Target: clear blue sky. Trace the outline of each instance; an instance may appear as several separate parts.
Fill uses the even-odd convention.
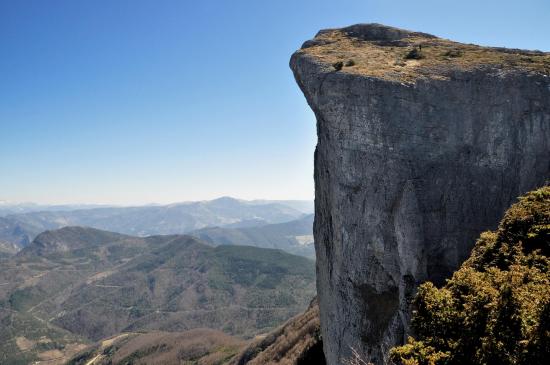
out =
[[[270,1],[54,0],[0,0],[0,199],[46,203],[101,203],[132,204],[207,199],[228,195],[244,198],[313,198],[313,153],[315,142],[314,118],[293,79],[287,64],[291,53],[320,29],[364,22],[376,22],[427,32],[461,41],[489,45],[550,50],[550,0],[405,1],[285,0]]]

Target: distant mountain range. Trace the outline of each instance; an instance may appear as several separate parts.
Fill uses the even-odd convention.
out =
[[[177,235],[136,237],[89,228],[67,227],[42,233],[16,255],[1,262],[0,283],[0,364],[24,364],[54,356],[65,358],[71,357],[88,343],[124,332],[161,331],[178,332],[196,328],[207,327],[242,337],[249,337],[274,327],[306,308],[309,301],[316,294],[314,261],[278,250],[232,245],[211,246],[192,236]]]
[[[52,205],[48,205],[32,203],[12,203],[5,201],[0,200],[0,217],[7,215],[14,214],[19,214],[32,212],[45,211],[62,211],[84,209],[103,208],[108,207],[112,207],[112,205],[90,204],[72,204]]]
[[[65,206],[33,206],[40,211],[32,211],[32,205],[15,207],[4,204],[0,208],[0,242],[15,245],[21,248],[26,246],[41,232],[66,226],[86,226],[130,235],[141,236],[164,234],[181,234],[212,226],[234,228],[253,227],[296,220],[312,212],[313,204],[308,201],[245,201],[227,197],[223,197],[212,201],[193,202],[159,206],[155,205],[134,207],[89,207],[81,209],[63,209]],[[0,246],[0,254],[7,255],[9,250],[3,250]]]
[[[314,216],[311,214],[302,218],[288,222],[282,223],[265,225],[254,227],[235,228],[213,227],[204,228],[190,233],[192,235],[214,245],[246,245],[267,248],[281,249],[290,253],[311,258],[315,258],[315,253],[312,230]]]

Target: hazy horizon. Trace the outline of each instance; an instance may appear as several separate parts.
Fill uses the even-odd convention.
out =
[[[163,202],[147,202],[131,204],[119,204],[105,203],[83,202],[70,203],[60,202],[46,202],[46,203],[31,201],[12,201],[0,198],[0,208],[3,206],[24,206],[28,205],[57,207],[67,206],[98,207],[130,207],[153,206],[165,206],[183,204],[190,204],[204,202],[209,202],[221,199],[229,198],[248,203],[293,202],[313,203],[314,199],[266,199],[262,198],[248,199],[225,195],[227,196],[220,196],[210,199],[187,200]]]
[[[124,205],[163,204],[185,201],[209,200],[222,196],[235,196],[243,199],[310,200],[314,197],[313,156],[316,140],[314,116],[294,80],[288,64],[291,54],[321,29],[373,22],[425,32],[467,43],[550,51],[549,24],[550,3],[539,0],[512,2],[471,0],[444,4],[433,1],[348,1],[342,4],[323,0],[297,2],[211,1],[200,2],[162,1],[105,1],[83,2],[56,0],[47,2],[23,1],[0,3],[0,43],[3,51],[0,66],[0,199],[41,204],[93,204]]]

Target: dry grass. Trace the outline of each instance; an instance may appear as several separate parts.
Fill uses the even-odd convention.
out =
[[[340,72],[364,75],[404,82],[413,82],[420,77],[447,78],[448,71],[452,69],[470,70],[481,67],[494,67],[502,69],[518,69],[550,75],[550,53],[535,52],[485,47],[468,44],[463,44],[444,39],[433,38],[416,33],[393,42],[364,40],[350,34],[343,30],[333,30],[321,33],[315,39],[319,44],[300,50],[299,52],[315,56],[324,63],[331,65],[343,62],[344,66]],[[421,53],[421,57],[406,58],[415,48]]]
[[[124,364],[145,365],[178,365],[182,364],[197,365],[219,365],[228,361],[238,353],[244,346],[245,342],[218,331],[207,329],[196,329],[184,332],[163,332],[157,331],[145,333],[127,333],[102,341],[83,352],[68,364],[81,365],[111,365]]]
[[[181,333],[153,332],[139,335],[134,337],[124,344],[117,352],[113,359],[113,364],[123,363],[130,358],[134,360],[135,364],[176,364],[194,361],[199,364],[204,365],[211,365],[219,363],[220,361],[237,353],[243,347],[243,342],[235,338],[215,330],[203,329],[197,329]],[[136,356],[136,354],[143,354],[143,356]],[[149,349],[151,349],[150,354],[147,354]]]
[[[87,347],[83,344],[73,343],[65,346],[62,350],[58,349],[42,351],[37,353],[37,355],[40,360],[34,362],[33,364],[38,365],[60,365],[64,364],[77,353]]]
[[[319,336],[320,326],[318,305],[315,300],[304,313],[293,318],[278,329],[263,337],[255,341],[230,363],[230,365],[265,365],[269,364],[276,365],[295,365],[299,364],[305,353],[320,341]]]
[[[62,359],[64,358],[64,354],[59,350],[55,349],[56,350],[49,350],[42,352],[38,354],[39,359],[45,361],[51,361],[55,360]]]
[[[344,365],[374,365],[371,363],[366,362],[356,349],[352,347],[351,349],[352,353],[351,357],[348,359],[344,359],[343,362]]]
[[[32,341],[22,336],[18,336],[20,337],[16,337],[16,344],[18,348],[22,351],[27,351],[31,349],[35,346],[35,341]]]

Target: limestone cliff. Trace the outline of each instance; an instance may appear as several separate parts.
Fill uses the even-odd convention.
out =
[[[317,119],[318,142],[315,155],[316,214],[314,228],[317,259],[317,282],[324,349],[328,365],[342,364],[353,348],[370,361],[379,364],[386,362],[388,348],[403,341],[407,333],[410,314],[409,303],[417,285],[428,279],[440,284],[465,259],[480,232],[495,227],[504,211],[518,195],[543,184],[550,175],[550,53],[490,48],[462,44],[424,34],[372,24],[364,24],[341,29],[322,31],[292,56],[291,68]]]

